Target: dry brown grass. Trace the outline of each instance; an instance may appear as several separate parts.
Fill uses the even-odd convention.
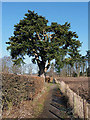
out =
[[[68,84],[71,89],[83,98],[87,100],[87,102],[89,102],[90,104],[90,78],[86,77],[60,77],[56,79],[59,81],[63,81],[67,84]]]
[[[6,74],[2,73],[1,82],[2,80],[2,97],[3,111],[4,109],[6,110],[10,108],[12,106],[17,106],[22,102],[20,101],[27,100],[33,100],[38,93],[42,91],[44,84],[44,79],[39,77],[32,76],[26,75],[20,75],[10,74]]]

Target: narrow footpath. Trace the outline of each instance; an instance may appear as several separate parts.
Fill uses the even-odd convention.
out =
[[[12,110],[8,112],[8,110],[3,116],[3,118],[8,118],[8,120],[10,120],[10,118],[19,118],[19,119],[23,118],[23,120],[26,119],[24,120],[29,120],[29,118],[34,118],[31,120],[69,120],[73,119],[72,111],[68,105],[67,104],[67,99],[61,92],[57,84],[50,83],[46,83],[45,86],[45,87],[44,91],[41,92],[34,101],[24,101],[18,106],[20,107],[15,107],[15,106],[11,109]]]
[[[61,93],[60,89],[59,89],[57,84],[52,84],[50,87],[50,89],[46,98],[46,99],[44,103],[44,107],[43,111],[39,116],[38,118],[51,118],[55,120],[55,118],[59,120],[59,119],[62,120],[69,118],[69,119],[73,118],[72,112],[71,108],[67,106],[67,98]]]

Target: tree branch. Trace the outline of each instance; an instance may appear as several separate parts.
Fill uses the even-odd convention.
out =
[[[36,33],[38,37],[40,41],[41,39],[41,38],[38,33],[37,31]]]
[[[46,32],[43,28],[43,34],[44,40],[45,42]],[[45,33],[44,34],[44,32],[45,32]]]
[[[47,71],[50,65],[50,61],[49,59],[47,66],[45,68],[45,73]]]
[[[35,58],[38,64],[40,64],[41,61],[40,61],[38,56],[36,52],[35,54]]]
[[[38,64],[41,62],[39,59],[38,55],[35,51],[35,49],[33,49],[33,50],[35,57],[36,60]]]

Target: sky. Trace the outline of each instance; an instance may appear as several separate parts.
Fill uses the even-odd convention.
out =
[[[58,24],[64,24],[66,22],[71,23],[71,30],[75,32],[76,32],[79,37],[80,42],[82,42],[82,47],[80,48],[81,52],[79,52],[83,55],[86,55],[86,51],[88,50],[88,2],[3,2],[2,5],[2,57],[8,55],[9,55],[9,51],[6,50],[7,44],[6,46],[5,42],[9,41],[9,36],[10,38],[13,34],[14,30],[14,25],[18,23],[19,23],[20,20],[23,19],[25,13],[29,10],[35,11],[39,15],[45,16],[44,17],[49,20],[49,25],[52,22],[58,22]],[[29,57],[26,57],[26,61],[29,62],[29,61],[31,62],[32,61],[27,58]]]

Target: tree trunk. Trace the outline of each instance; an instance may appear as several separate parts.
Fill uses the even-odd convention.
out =
[[[78,77],[80,77],[80,65],[78,63]]]
[[[42,62],[38,65],[39,69],[38,76],[46,78],[45,77],[45,64]]]
[[[67,69],[67,75],[69,78],[69,63],[67,66],[68,68],[67,67],[68,71]]]
[[[71,65],[70,68],[70,78],[72,73],[71,72]]]
[[[87,60],[86,62],[86,69],[85,67],[86,74],[87,76]]]
[[[43,77],[45,77],[45,73],[43,67],[39,69],[38,76]]]
[[[84,75],[85,63],[83,63],[83,77]]]

